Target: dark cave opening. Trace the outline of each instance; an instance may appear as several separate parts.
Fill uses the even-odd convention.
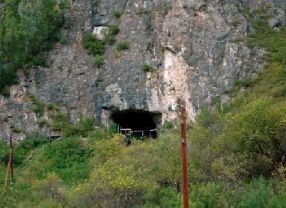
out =
[[[118,126],[118,131],[123,134],[127,136],[142,137],[149,137],[156,138],[158,137],[160,124],[161,124],[162,114],[157,112],[151,112],[143,110],[127,109],[129,110],[117,111],[116,111],[111,114],[111,118]]]

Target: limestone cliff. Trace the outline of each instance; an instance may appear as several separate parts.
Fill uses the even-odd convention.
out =
[[[47,55],[49,67],[41,67],[32,69],[30,75],[25,75],[19,71],[21,83],[11,88],[11,98],[0,97],[0,137],[6,137],[11,123],[23,131],[15,133],[16,139],[21,139],[28,133],[39,131],[47,134],[48,128],[39,124],[40,119],[49,119],[47,111],[42,117],[33,112],[32,95],[43,104],[58,104],[63,112],[67,113],[72,121],[76,122],[79,117],[95,117],[100,124],[108,124],[109,116],[114,110],[135,109],[140,109],[162,114],[162,123],[175,119],[177,115],[176,109],[178,100],[182,98],[186,100],[189,119],[193,119],[200,109],[204,106],[210,106],[219,99],[223,104],[230,99],[228,94],[236,80],[253,76],[263,69],[263,50],[254,51],[246,46],[244,42],[238,41],[254,30],[251,25],[244,16],[243,9],[248,8],[252,11],[266,5],[268,6],[269,26],[278,30],[286,21],[284,0],[165,0],[72,0],[70,12],[66,14],[66,27],[62,29],[66,35],[68,41],[64,44],[57,43]],[[93,66],[92,58],[82,46],[82,37],[85,32],[99,31],[99,27],[104,28],[118,23],[120,29],[115,45],[107,47],[104,57],[104,65],[99,69]],[[124,51],[116,51],[116,44],[123,41],[128,42],[130,48]],[[144,71],[144,66],[148,66],[152,70]],[[117,18],[115,12],[120,13]]]

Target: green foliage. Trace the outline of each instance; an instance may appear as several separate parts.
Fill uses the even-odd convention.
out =
[[[104,41],[106,44],[113,45],[116,41],[115,39],[117,34],[120,32],[119,25],[117,24],[112,24],[114,25],[110,25],[109,28],[109,33],[106,37]]]
[[[182,204],[181,195],[177,193],[174,189],[168,187],[166,188],[158,188],[158,187],[155,189],[150,191],[144,195],[144,203],[143,208],[158,207],[167,207],[178,208],[182,207]]]
[[[218,138],[219,148],[223,148],[223,151],[230,151],[245,155],[248,162],[250,163],[247,169],[251,175],[262,175],[269,176],[274,169],[275,171],[276,165],[274,164],[280,164],[283,160],[283,156],[286,152],[286,145],[284,136],[282,136],[285,132],[286,107],[285,102],[274,103],[272,99],[266,98],[261,98],[246,105],[239,114],[229,117],[229,125],[222,135]]]
[[[1,140],[0,141],[0,168],[2,165],[5,166],[8,160],[9,148],[8,144],[5,142]]]
[[[243,88],[247,88],[253,85],[257,81],[257,77],[253,77],[255,78],[251,78],[245,79],[235,80],[234,87],[238,87],[238,88],[242,87]]]
[[[94,62],[93,63],[96,67],[100,68],[104,63],[104,58],[102,56],[96,55],[94,58]]]
[[[212,113],[210,109],[209,109],[206,108],[202,109],[196,118],[197,123],[202,126],[207,127],[211,125],[214,122],[215,118],[214,120],[211,114],[212,114]]]
[[[113,134],[119,133],[118,132],[118,124],[115,123],[111,121],[109,124],[109,132]]]
[[[64,203],[65,201],[65,190],[63,182],[59,177],[58,175],[52,172],[53,173],[48,173],[47,177],[46,178],[42,180],[36,181],[35,187],[38,192],[37,194],[40,200],[45,200],[48,198],[54,200],[54,201]]]
[[[66,5],[64,1],[46,0],[37,1],[35,0],[29,2],[22,0],[14,1],[16,0],[7,0],[5,3],[5,12],[0,23],[0,65],[0,93],[8,95],[8,87],[17,83],[17,78],[16,71],[21,68],[23,69],[28,68],[33,65],[45,65],[45,63],[41,57],[42,52],[52,48],[52,43],[59,40],[58,35],[60,27],[64,24],[64,12]]]
[[[140,7],[137,12],[137,15],[146,15],[150,13],[151,13],[151,11],[147,9]]]
[[[45,118],[41,118],[37,123],[39,126],[39,127],[43,128],[44,127],[48,124],[47,120]]]
[[[52,104],[48,104],[47,106],[47,110],[51,111],[55,109],[55,106]]]
[[[253,25],[256,31],[247,38],[247,42],[250,47],[254,47],[257,46],[265,48],[270,53],[269,56],[269,60],[272,62],[276,62],[280,63],[284,65],[286,64],[286,46],[285,48],[286,42],[286,28],[282,29],[281,32],[277,32],[272,30],[268,27],[267,28],[267,24],[266,20],[262,19],[257,19],[259,20],[253,21]]]
[[[116,19],[119,19],[121,17],[122,13],[119,11],[115,11],[114,10],[113,15]]]
[[[13,125],[11,126],[12,132],[17,134],[22,132],[22,129]]]
[[[174,123],[172,122],[166,121],[163,127],[164,128],[169,129],[173,129],[174,127]]]
[[[43,116],[45,109],[45,104],[38,100],[35,96],[31,95],[30,94],[30,98],[33,105],[32,111],[37,114],[39,115],[37,116]]]
[[[85,118],[87,119],[80,118],[80,119],[79,123],[75,124],[68,124],[64,126],[63,130],[64,134],[66,137],[74,135],[81,135],[86,137],[88,134],[88,132],[93,130],[94,129],[95,119],[93,118]]]
[[[22,164],[25,160],[29,154],[31,154],[32,151],[41,146],[47,143],[48,143],[48,139],[45,137],[39,134],[34,134],[27,136],[25,139],[18,144],[15,145],[14,150],[14,163],[16,166]],[[7,154],[7,160],[8,158],[8,152]]]
[[[120,32],[119,25],[115,24],[111,25],[109,27],[109,34],[112,35],[116,35]]]
[[[100,40],[95,37],[90,33],[88,33],[84,35],[83,40],[83,44],[84,48],[88,50],[88,52],[94,56],[100,55],[98,56],[100,56],[104,54],[105,50],[104,42]]]
[[[129,43],[125,41],[121,41],[123,42],[118,43],[116,47],[117,52],[118,51],[122,51],[130,49],[129,48]]]
[[[109,134],[101,129],[96,129],[87,141],[77,137],[69,138],[56,142],[45,144],[41,147],[34,150],[37,152],[31,161],[21,168],[18,177],[16,189],[22,194],[15,196],[13,204],[24,207],[110,207],[114,206],[125,207],[182,207],[181,180],[180,149],[180,139],[179,132],[174,131],[163,134],[156,140],[135,141],[132,145],[126,147],[121,136],[116,134],[111,140]],[[190,186],[190,203],[192,207],[283,207],[285,203],[286,183],[282,181],[270,181],[262,178],[253,180],[249,183],[239,183],[231,184],[217,181],[209,182],[199,182],[193,175],[193,168],[197,168],[193,162],[200,162],[199,157],[191,152],[190,177],[192,182]],[[194,150],[199,147],[196,143],[192,143]],[[9,198],[5,198],[0,203],[6,203]],[[205,158],[209,156],[201,152]],[[209,141],[201,141],[207,143]]]
[[[7,208],[5,207],[14,208],[16,207],[16,195],[14,191],[13,190],[9,190],[6,194],[3,190],[3,189],[4,188],[0,189],[0,207]]]
[[[145,64],[142,66],[142,70],[147,73],[147,72],[151,72],[155,69],[153,67],[147,64]]]
[[[29,170],[33,172],[39,179],[44,179],[47,175],[49,173],[55,172],[63,180],[65,184],[70,184],[78,182],[83,180],[87,178],[89,171],[89,163],[88,159],[90,154],[89,148],[85,146],[84,142],[78,138],[74,137],[70,137],[60,141],[49,144],[45,146],[39,151],[38,155],[35,159],[30,165]]]

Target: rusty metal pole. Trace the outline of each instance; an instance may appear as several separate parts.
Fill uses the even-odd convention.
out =
[[[182,168],[183,190],[183,196],[184,208],[189,208],[188,188],[188,183],[187,166],[187,151],[186,134],[187,130],[186,121],[186,105],[185,101],[181,101],[181,150]]]
[[[10,139],[9,137],[10,147],[10,161],[9,159],[10,163],[10,173],[12,182],[14,182],[14,176],[13,161],[13,146],[12,133],[10,133]]]
[[[7,192],[8,190],[9,173],[10,171],[10,175],[13,182],[14,181],[14,177],[13,164],[13,149],[12,134],[10,134],[9,139],[9,144],[10,142],[9,149],[9,160],[7,166],[6,174],[5,176],[4,191]]]

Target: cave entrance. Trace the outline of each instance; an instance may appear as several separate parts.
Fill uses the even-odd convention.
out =
[[[139,110],[130,109],[126,110],[113,112],[111,115],[111,119],[118,125],[118,132],[123,134],[127,136],[140,137],[148,137],[157,138],[159,134],[159,128],[161,124],[162,119],[162,115],[161,113],[145,111],[146,110]]]

